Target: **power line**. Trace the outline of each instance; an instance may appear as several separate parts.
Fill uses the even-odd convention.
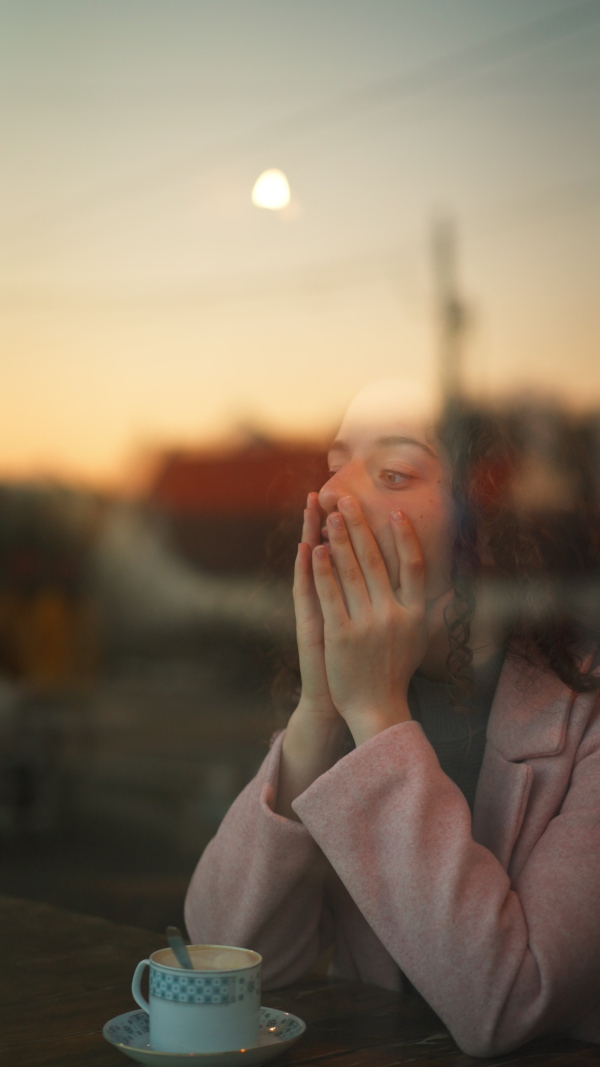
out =
[[[266,149],[272,150],[274,140],[281,144],[326,131],[346,122],[364,117],[383,107],[394,105],[480,75],[495,67],[523,57],[531,52],[556,43],[571,34],[582,32],[600,23],[600,3],[596,0],[583,0],[535,20],[513,28],[486,40],[464,47],[409,72],[387,78],[324,103],[316,104],[243,135],[209,145],[185,159],[136,174],[114,184],[30,213],[5,229],[4,240],[21,237],[93,214],[104,208],[126,203],[146,193],[155,192],[191,175],[205,175],[228,163]]]
[[[56,312],[67,306],[85,309],[113,307],[137,310],[160,306],[180,310],[190,307],[199,310],[226,308],[238,304],[258,303],[275,299],[309,299],[345,288],[380,279],[386,275],[392,278],[405,271],[403,249],[395,246],[292,268],[286,271],[269,272],[257,277],[256,271],[182,285],[178,289],[169,288],[140,292],[85,293],[70,291],[6,291],[0,294],[0,305],[7,309],[46,305]]]
[[[67,306],[84,310],[110,308],[129,311],[155,309],[218,311],[236,306],[259,305],[274,300],[308,300],[387,277],[397,279],[399,273],[407,273],[407,249],[396,243],[390,246],[261,275],[254,271],[229,275],[182,285],[178,289],[164,288],[141,292],[86,293],[70,291],[0,291],[0,308],[15,310],[32,306],[47,307],[56,312]],[[588,210],[591,204],[600,202],[600,173],[479,208],[461,214],[467,227],[476,225],[477,231],[485,234],[496,227],[519,226],[561,213]],[[424,303],[404,295],[401,301],[406,310],[426,310]]]
[[[538,190],[475,210],[470,216],[486,231],[496,225],[524,224],[540,221],[566,213],[577,213],[588,210],[600,200],[600,174],[593,174],[574,179],[557,186]]]

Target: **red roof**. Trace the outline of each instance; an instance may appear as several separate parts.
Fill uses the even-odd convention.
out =
[[[161,461],[148,494],[148,501],[161,509],[182,514],[209,515],[275,515],[303,507],[309,489],[318,490],[327,478],[326,449],[317,445],[261,442],[234,451],[206,452],[179,452],[166,454]]]

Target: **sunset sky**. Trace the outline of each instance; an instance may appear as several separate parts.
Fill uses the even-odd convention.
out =
[[[600,266],[600,4],[595,0],[51,0],[0,0],[0,341],[2,352],[0,478],[41,474],[118,487],[147,448],[215,443],[244,426],[279,434],[327,434],[357,387],[375,377],[403,375],[432,389],[436,383],[438,349],[432,243],[434,221],[446,216],[455,222],[460,290],[470,314],[462,368],[465,388],[478,396],[540,388],[579,405],[600,404]],[[286,173],[292,202],[281,214],[251,204],[252,186],[262,171],[275,166]]]

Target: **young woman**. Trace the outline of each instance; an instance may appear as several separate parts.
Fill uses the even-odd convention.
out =
[[[263,953],[265,983],[278,986],[302,976],[326,946],[333,946],[332,974],[401,990],[406,977],[440,1015],[465,1053],[499,1055],[546,1031],[600,1042],[600,709],[591,622],[586,622],[578,590],[598,572],[598,520],[590,477],[573,436],[556,470],[526,424],[457,408],[437,425],[407,407],[403,384],[386,382],[363,391],[349,409],[330,452],[330,478],[318,494],[310,493],[295,570],[294,596],[302,690],[286,731],[275,740],[257,776],[234,803],[194,873],[185,905],[188,929],[193,941],[244,944]]]

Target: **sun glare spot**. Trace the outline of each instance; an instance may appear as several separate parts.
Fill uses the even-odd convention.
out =
[[[277,169],[268,169],[261,174],[255,183],[252,192],[252,202],[255,206],[272,210],[280,210],[288,206],[290,202],[290,189],[288,181],[284,173]]]

